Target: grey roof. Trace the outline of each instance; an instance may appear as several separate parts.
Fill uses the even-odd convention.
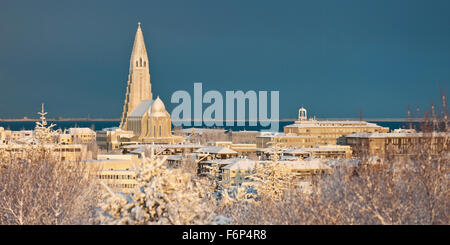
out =
[[[193,152],[196,153],[204,153],[221,154],[236,154],[237,152],[228,148],[219,146],[208,146],[199,149]]]
[[[167,157],[167,160],[178,161],[183,159],[183,156],[179,155],[171,155]]]
[[[152,105],[154,101],[152,100],[142,100],[139,105],[129,114],[129,117],[141,117],[149,110],[151,110]]]
[[[257,161],[244,158],[235,158],[230,161],[232,162],[228,164],[225,166],[221,168],[224,169],[237,169],[244,170],[253,169],[259,166]]]

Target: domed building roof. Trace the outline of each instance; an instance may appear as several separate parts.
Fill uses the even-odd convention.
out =
[[[166,112],[165,106],[161,99],[160,100],[159,95],[155,101],[154,101],[152,106],[151,109],[151,116],[153,117],[157,117],[166,116],[167,110]]]

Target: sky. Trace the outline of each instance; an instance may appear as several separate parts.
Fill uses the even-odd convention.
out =
[[[309,114],[324,118],[359,118],[361,109],[364,118],[389,118],[406,117],[408,106],[426,109],[433,103],[439,103],[440,86],[447,95],[450,87],[450,0],[398,0],[344,0],[278,1],[210,0],[118,1],[114,0],[78,1],[41,1],[2,0],[0,10],[0,118],[37,117],[41,102],[45,102],[49,117],[119,118],[122,112],[131,52],[137,25],[140,20],[149,55],[152,92],[162,98],[169,112],[178,104],[170,104],[171,95],[177,90],[185,90],[193,94],[193,82],[202,82],[204,91],[217,90],[223,93],[230,90],[280,91],[280,118],[296,118],[299,106],[307,107]]]

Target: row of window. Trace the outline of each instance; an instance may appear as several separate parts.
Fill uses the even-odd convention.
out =
[[[70,148],[61,148],[59,149],[55,149],[56,152],[81,152],[81,149],[79,148],[74,148],[76,149]]]
[[[115,188],[133,188],[137,185],[136,184],[132,184],[126,183],[128,184],[111,184],[108,186]]]
[[[145,60],[143,61],[141,57],[139,61],[137,59],[136,62],[136,67],[146,67],[146,61]]]
[[[101,179],[135,179],[135,176],[129,175],[99,175],[98,178]]]

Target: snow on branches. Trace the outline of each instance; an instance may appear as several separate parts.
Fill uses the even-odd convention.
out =
[[[136,170],[136,179],[138,183],[137,187],[128,195],[121,193],[114,193],[106,186],[108,190],[105,201],[100,206],[102,210],[99,221],[103,224],[204,224],[210,223],[215,218],[210,205],[211,200],[205,187],[195,177],[188,173],[184,173],[179,169],[168,169],[164,164],[166,158],[158,159],[153,155],[149,158],[144,158],[142,166]]]

